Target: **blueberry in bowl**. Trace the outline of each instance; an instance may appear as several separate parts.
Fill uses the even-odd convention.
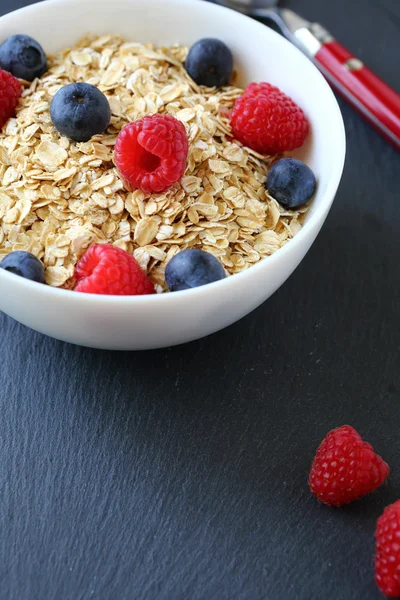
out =
[[[225,43],[218,39],[210,38],[202,38],[192,45],[189,51],[186,61],[186,69],[188,73],[197,84],[209,87],[222,87],[228,83],[233,71],[233,56],[231,51]]]
[[[170,291],[181,291],[205,285],[225,278],[225,271],[218,259],[208,252],[198,249],[187,249],[176,254],[167,265],[165,273],[166,282]]]
[[[299,208],[312,198],[316,189],[316,179],[314,174],[310,167],[303,162],[294,158],[283,158],[275,163],[269,171],[266,183],[266,187],[270,195],[276,199],[280,204],[286,208],[293,209]]]
[[[111,112],[109,103],[105,95],[96,87],[90,84],[77,82],[69,84],[61,88],[56,94],[51,102],[50,113],[52,121],[54,125],[61,135],[78,142],[85,142],[91,139],[94,135],[103,133],[109,125],[111,116]]]
[[[0,268],[29,280],[41,283],[45,283],[45,271],[43,263],[34,255],[26,251],[13,251],[4,257],[0,263]]]
[[[0,67],[4,70],[9,72],[16,77],[30,82],[37,78],[41,77],[47,70],[47,60],[46,55],[41,45],[35,40],[29,36],[20,34],[9,36],[0,46]]]

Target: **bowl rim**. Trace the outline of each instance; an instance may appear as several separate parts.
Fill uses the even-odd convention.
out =
[[[281,42],[290,45],[293,51],[299,53],[304,61],[309,61],[326,93],[331,97],[334,114],[330,118],[337,128],[337,136],[340,141],[337,158],[323,195],[318,204],[295,237],[273,254],[264,258],[247,269],[218,281],[202,286],[177,292],[134,296],[95,294],[74,291],[42,284],[24,278],[0,268],[0,278],[12,285],[34,292],[76,302],[103,303],[111,305],[132,303],[134,305],[153,303],[164,304],[180,299],[200,297],[212,291],[218,293],[219,288],[227,287],[235,282],[245,285],[248,277],[257,277],[263,269],[272,268],[275,263],[283,261],[288,253],[295,251],[296,246],[300,246],[303,239],[312,234],[323,222],[332,204],[343,173],[346,153],[346,137],[343,119],[341,111],[332,89],[312,61],[286,39],[265,25],[241,13],[221,5],[203,0],[172,0],[173,4],[180,5],[186,9],[190,4],[198,6],[202,5],[202,9],[223,17],[226,12],[233,13],[246,24],[258,29],[267,29],[269,36],[281,38]],[[75,4],[94,4],[98,10],[99,0],[43,0],[7,13],[0,17],[0,27],[2,22],[12,15],[16,16],[20,13],[35,13],[39,7],[41,11],[50,5]],[[143,2],[143,0],[118,0],[130,4]],[[144,0],[147,4],[160,2],[160,0]]]

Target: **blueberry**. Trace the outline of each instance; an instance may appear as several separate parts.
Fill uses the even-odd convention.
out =
[[[31,253],[24,251],[14,251],[4,257],[0,264],[0,268],[33,281],[41,283],[45,283],[45,271],[42,262]]]
[[[233,70],[233,57],[231,51],[222,41],[212,38],[205,38],[198,41],[191,47],[186,60],[186,69],[188,73],[197,84],[209,87],[220,87],[228,84],[230,78]]]
[[[276,162],[271,168],[268,175],[266,185],[269,194],[279,202],[284,208],[294,209],[303,205],[314,195],[316,187],[316,179],[311,169],[301,161],[293,158],[285,158]]]
[[[201,286],[225,278],[225,272],[220,262],[210,253],[197,249],[188,249],[180,252],[173,257],[166,266],[165,275],[167,285],[170,291],[179,291]]]
[[[97,88],[91,84],[83,83],[74,83],[67,85],[59,90],[55,95],[51,103],[50,112],[53,123],[60,134],[72,140],[79,142],[86,142],[93,136],[104,132],[110,124],[111,112],[109,103],[105,95]]]
[[[17,34],[6,39],[0,46],[0,67],[9,72],[14,76],[28,81],[32,81],[36,78],[41,77],[47,70],[47,59],[45,53],[39,43],[27,35]]]

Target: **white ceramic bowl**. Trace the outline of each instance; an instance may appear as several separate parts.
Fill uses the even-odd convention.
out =
[[[305,110],[312,127],[312,136],[297,155],[307,162],[318,178],[318,189],[304,226],[297,236],[276,253],[246,271],[210,285],[186,291],[155,296],[125,297],[98,296],[56,289],[29,281],[0,269],[0,309],[22,323],[40,332],[68,342],[96,348],[128,350],[151,349],[184,343],[207,335],[226,327],[249,313],[275,292],[296,268],[311,246],[324,222],[333,201],[342,173],[345,154],[345,134],[340,110],[328,85],[312,63],[287,41],[267,27],[236,12],[199,0],[53,0],[33,5],[2,17],[0,21],[0,41],[15,33],[26,33],[37,39],[48,53],[70,46],[86,33],[104,34],[109,33],[120,34],[129,40],[169,45],[175,43],[190,44],[203,37],[218,37],[232,49],[242,85],[252,81],[269,81],[287,93]]]

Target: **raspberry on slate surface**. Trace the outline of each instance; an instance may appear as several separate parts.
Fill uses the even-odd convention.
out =
[[[309,478],[310,491],[322,502],[332,506],[342,506],[375,490],[387,479],[390,471],[389,466],[374,451],[371,445],[363,440],[353,427],[345,425],[329,432],[319,447],[313,462]]]
[[[186,130],[183,124],[173,116],[156,114],[135,121],[125,126],[119,134],[115,144],[115,163],[121,175],[129,186],[140,189],[146,193],[162,192],[181,179],[185,171],[188,152],[188,140]]]
[[[15,111],[22,93],[22,87],[19,81],[12,75],[6,71],[0,70],[0,128],[6,123],[9,118],[15,116]]]
[[[76,282],[75,291],[95,294],[118,295],[142,295],[155,293],[154,286],[132,255],[118,247],[106,244],[91,246],[78,263],[75,270],[75,278]]]
[[[231,125],[234,136],[246,146],[262,154],[271,155],[293,150],[299,147],[304,143],[309,131],[309,123],[302,110],[285,94],[276,87],[266,83],[252,83],[247,86],[242,96],[236,100],[231,116]]]
[[[400,499],[397,502],[387,507],[381,517],[378,519],[376,532],[375,581],[383,594],[389,597],[400,598]]]
[[[28,35],[17,34],[9,37],[0,45],[0,67],[9,72],[16,77],[30,82],[37,78],[41,77],[47,70],[47,60],[45,52],[39,43]]]

